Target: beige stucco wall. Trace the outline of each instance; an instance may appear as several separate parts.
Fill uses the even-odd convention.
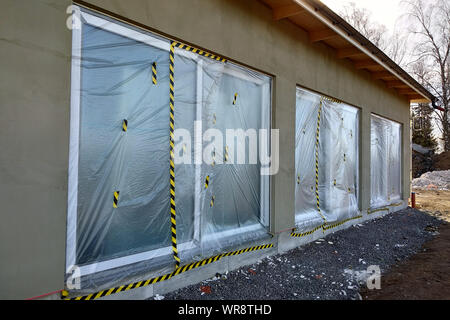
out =
[[[71,34],[66,25],[68,0],[3,0],[0,5],[0,58],[2,62],[0,77],[0,199],[1,206],[0,243],[0,279],[3,285],[0,291],[0,298],[24,298],[60,289],[63,285],[65,255],[68,145],[69,135]],[[295,145],[295,87],[301,85],[361,108],[361,210],[368,209],[370,198],[370,116],[373,112],[403,124],[403,186],[404,199],[409,196],[409,102],[393,90],[387,89],[381,81],[373,80],[367,72],[355,69],[349,61],[336,59],[333,50],[320,43],[310,44],[306,33],[286,20],[273,22],[271,10],[258,1],[224,0],[87,0],[88,3],[178,39],[206,49],[274,76],[273,127],[280,129],[280,171],[272,180],[272,231],[276,232],[294,227]]]
[[[17,0],[1,0],[0,5],[0,188],[0,298],[27,298],[62,288],[65,259],[65,239],[69,127],[70,67],[71,34],[65,26],[66,18],[65,10],[70,1],[60,0],[37,1]]]

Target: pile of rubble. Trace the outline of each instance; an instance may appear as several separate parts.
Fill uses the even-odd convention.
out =
[[[442,171],[437,171],[427,172],[423,174],[418,178],[412,180],[412,187],[416,189],[439,190],[450,190],[450,170],[444,170]]]

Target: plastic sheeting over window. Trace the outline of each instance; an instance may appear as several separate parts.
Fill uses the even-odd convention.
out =
[[[402,128],[401,124],[389,120],[372,114],[371,121],[371,207],[374,208],[380,207],[401,199],[401,180],[402,176],[401,171],[401,132]]]
[[[257,130],[270,130],[270,108],[271,78],[195,50],[187,50],[181,46],[174,47],[175,58],[171,65],[169,55],[171,41],[80,9],[77,13],[82,22],[81,28],[74,30],[73,45],[72,89],[67,256],[67,271],[71,272],[74,266],[80,267],[82,276],[145,261],[145,269],[169,266],[173,267],[171,244],[174,240],[171,217],[169,157],[170,158],[169,130],[171,115],[169,104],[171,91],[169,66],[174,69],[174,150],[179,160],[175,165],[176,241],[182,263],[203,258],[267,234],[269,211],[269,177],[260,175],[260,162],[237,164],[233,157],[240,142],[210,140],[204,138],[206,132],[215,129],[225,137],[227,129]],[[210,146],[214,160],[211,164],[197,161]],[[110,276],[116,280],[131,272],[132,268],[122,269]],[[83,284],[83,288],[93,286],[92,282]],[[246,159],[252,158],[246,150]]]
[[[297,87],[296,112],[296,146],[295,150],[296,172],[295,203],[296,223],[298,232],[306,232],[325,223],[338,222],[358,216],[358,117],[359,113],[358,109]]]

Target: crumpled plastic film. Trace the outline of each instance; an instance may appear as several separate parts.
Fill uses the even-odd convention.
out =
[[[80,140],[78,174],[77,265],[103,261],[137,252],[158,249],[160,244],[169,245],[169,217],[166,213],[169,207],[168,188],[169,181],[167,168],[168,142],[167,136],[169,115],[168,100],[169,89],[168,82],[168,52],[85,24],[83,28],[83,45],[82,52]],[[154,61],[158,62],[158,85],[153,86],[151,76],[151,66]],[[117,208],[113,208],[113,194],[119,192]],[[124,118],[128,121],[126,133],[121,129]],[[159,181],[154,185],[147,182]]]
[[[203,255],[213,254],[222,251],[224,247],[235,245],[241,242],[249,240],[267,232],[268,223],[267,218],[268,208],[261,203],[269,194],[262,195],[262,183],[268,184],[268,177],[260,174],[261,167],[259,162],[255,162],[254,153],[250,153],[250,144],[257,141],[258,131],[253,129],[269,129],[268,118],[263,116],[270,113],[270,78],[230,63],[224,64],[203,58],[203,132],[210,130],[219,130],[224,138],[223,143],[216,143],[204,142],[204,152],[209,152],[208,146],[212,146],[213,164],[203,163],[201,169],[202,182],[209,176],[209,186],[206,190],[203,186],[201,195],[202,213],[201,218],[202,248]],[[247,134],[254,138],[238,139],[239,134]],[[226,134],[231,131],[234,134],[230,137]]]
[[[401,189],[401,133],[401,124],[395,122],[372,114],[371,123],[371,208],[377,208],[390,204],[401,199],[402,194]]]
[[[330,223],[337,222],[358,216],[358,117],[359,113],[358,109],[332,100],[301,88],[297,88],[296,117],[296,183],[295,194],[296,232],[305,232],[309,231],[325,222]],[[316,184],[316,135],[319,128],[318,159],[318,188],[320,212],[317,207]],[[321,109],[320,120],[318,129],[319,105]]]
[[[80,294],[114,285],[122,281],[134,281],[173,271],[169,176],[169,92],[169,40],[82,9],[81,15],[82,26],[74,33],[80,40],[79,56],[73,55],[74,72],[79,71],[79,79],[72,84],[72,95],[79,97],[79,104],[72,104],[80,113],[70,119],[72,128],[77,128],[71,136],[71,150],[69,170],[71,190],[68,212],[67,268],[66,279],[74,272],[81,277]],[[236,163],[239,139],[232,142],[225,140],[227,129],[240,129],[247,132],[270,129],[271,89],[271,78],[231,63],[215,60],[176,47],[174,65],[174,118],[176,163],[175,168],[176,239],[181,265],[206,258],[211,254],[222,253],[235,247],[267,236],[269,209],[268,177],[260,175],[261,163],[248,163],[252,156],[248,148],[244,148],[245,164]],[[222,133],[224,140],[215,142],[215,165],[202,162],[196,164],[196,155],[201,154],[212,142],[201,139],[208,129],[215,129]],[[200,140],[195,140],[200,126]]]
[[[295,157],[296,170],[295,185],[295,219],[298,232],[308,231],[320,225],[324,222],[317,210],[315,190],[315,165],[316,135],[318,112],[321,97],[311,92],[297,88],[296,99],[296,134]]]
[[[359,179],[358,144],[358,109],[347,105],[343,103],[338,103],[324,99],[320,132],[319,157],[319,194],[324,194],[320,198],[320,205],[327,222],[336,222],[355,217],[358,215],[358,183]]]

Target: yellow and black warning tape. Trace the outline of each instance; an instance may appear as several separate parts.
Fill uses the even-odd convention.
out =
[[[154,85],[157,85],[157,63],[155,62],[153,62],[152,67],[152,81]]]
[[[128,120],[126,119],[124,119],[122,125],[122,130],[123,132],[127,132],[128,124]]]
[[[354,217],[346,219],[345,219],[341,221],[331,224],[324,224],[323,226],[323,230],[325,231],[339,226],[349,221],[358,219],[362,218],[362,215],[359,215]]]
[[[301,233],[297,233],[293,232],[291,234],[292,237],[302,237],[315,233],[317,230],[322,229],[323,225],[320,225],[309,231]]]
[[[322,99],[325,100],[336,103],[340,104],[344,103],[342,101],[335,98],[330,97],[326,96],[322,96]]]
[[[395,207],[400,206],[404,204],[403,202],[397,202],[399,203],[394,203],[389,205],[391,208],[391,206]]]
[[[349,221],[354,220],[361,218],[362,218],[362,214],[354,217],[350,218],[331,224],[325,223],[319,226],[318,226],[311,230],[306,232],[301,233],[297,233],[293,232],[291,234],[292,237],[304,237],[314,233],[319,230],[322,229],[323,233],[324,231],[337,227]]]
[[[317,210],[320,215],[325,222],[326,224],[326,219],[321,212],[320,206],[319,187],[319,149],[320,127],[321,118],[322,106],[322,98],[319,103],[317,122],[316,132],[315,153],[315,188],[316,202]]]
[[[235,93],[234,96],[234,98],[232,104],[235,105],[236,105],[238,94],[239,93]]]
[[[394,203],[389,205],[385,207],[374,209],[370,209],[372,208],[367,209],[367,214],[369,215],[377,212],[384,211],[390,211],[390,208],[388,207],[395,207],[403,205],[403,202],[398,202],[400,203]]]
[[[207,175],[205,181],[205,189],[207,189],[209,185],[209,181],[210,179],[209,175]]]
[[[174,46],[174,47],[186,50],[211,59],[214,60],[224,63],[228,60],[217,55],[215,55],[211,53],[194,47],[178,42],[172,42]]]
[[[238,255],[249,252],[271,248],[273,247],[273,244],[266,244],[264,245],[256,246],[234,251],[214,256],[197,262],[193,262],[184,266],[178,268],[171,273],[149,279],[136,282],[100,291],[86,295],[77,297],[69,298],[69,292],[63,289],[61,298],[65,300],[95,300],[103,297],[137,288],[143,287],[170,279],[175,276],[193,269],[201,267],[218,261],[225,257]]]
[[[120,191],[115,191],[113,197],[113,208],[117,208],[118,207],[119,197]]]
[[[173,255],[175,262],[175,267],[178,268],[180,264],[180,259],[178,256],[177,244],[176,227],[176,215],[175,192],[175,180],[174,147],[175,149],[174,142],[174,106],[175,102],[174,95],[174,69],[175,55],[174,50],[176,43],[172,42],[170,47],[169,58],[169,83],[170,89],[169,94],[170,116],[170,122],[169,120],[170,128],[170,136],[169,140],[170,144],[170,188],[170,205],[171,221],[172,247]]]

